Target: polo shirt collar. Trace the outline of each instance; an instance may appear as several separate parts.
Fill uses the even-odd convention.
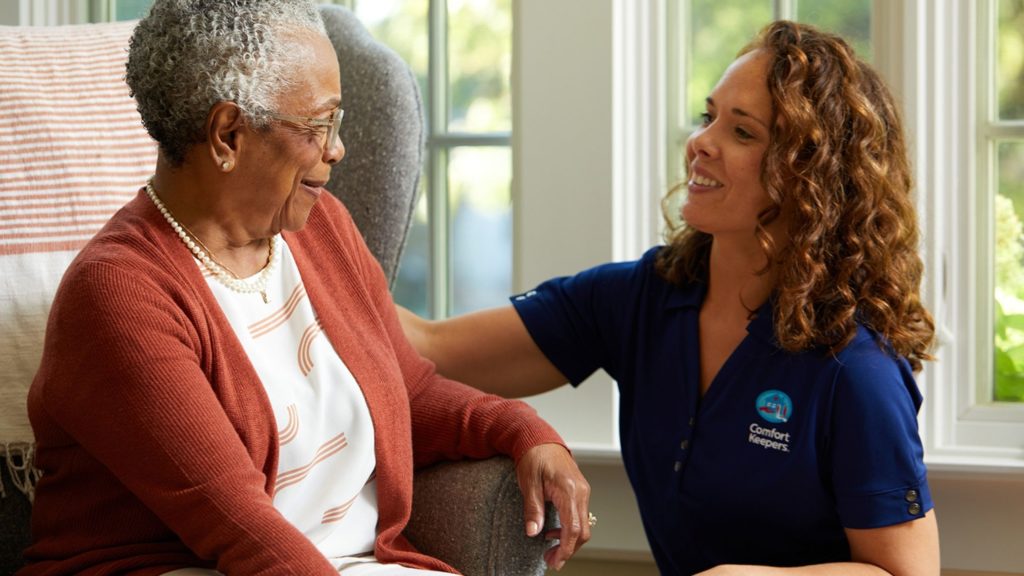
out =
[[[683,286],[674,286],[665,302],[665,306],[667,310],[683,308],[699,309],[705,296],[706,290],[706,282],[696,281]],[[757,311],[756,317],[748,324],[747,329],[748,333],[769,344],[777,347],[777,341],[774,332],[773,314],[775,297],[774,293]]]

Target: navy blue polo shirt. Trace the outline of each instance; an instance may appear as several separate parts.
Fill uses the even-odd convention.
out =
[[[691,574],[726,562],[786,566],[849,560],[850,552],[843,528],[874,528],[919,519],[932,507],[916,416],[922,400],[907,360],[895,357],[880,345],[878,336],[861,326],[852,342],[835,356],[818,350],[792,354],[777,347],[768,303],[748,325],[748,334],[722,367],[702,399],[700,392],[698,317],[705,290],[702,282],[680,287],[664,281],[654,270],[655,247],[638,261],[602,265],[573,276],[551,280],[511,300],[534,340],[558,369],[576,386],[601,367],[615,379],[620,391],[620,437],[623,458],[653,553],[662,574]]]

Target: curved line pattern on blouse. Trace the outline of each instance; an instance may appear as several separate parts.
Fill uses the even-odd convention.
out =
[[[296,404],[292,404],[287,407],[287,413],[288,419],[286,427],[279,431],[279,445],[284,446],[296,438],[299,430],[299,419],[298,410]]]
[[[276,492],[278,493],[285,488],[295,485],[308,477],[314,468],[323,461],[340,452],[348,445],[345,433],[343,432],[323,444],[316,452],[311,462],[301,467],[287,471],[278,475],[277,481],[275,487]]]
[[[300,281],[282,307],[264,319],[250,325],[248,328],[252,337],[257,338],[269,333],[289,319],[297,308],[301,300],[306,294],[304,286]]]
[[[323,514],[321,522],[323,524],[339,521],[343,519],[358,497],[358,494],[343,504],[339,506],[328,509]]]
[[[301,338],[298,353],[298,363],[303,375],[306,376],[312,371],[313,365],[311,354],[312,343],[323,329],[318,317],[315,322],[306,328]]]

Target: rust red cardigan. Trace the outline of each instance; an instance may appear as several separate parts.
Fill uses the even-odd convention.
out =
[[[312,543],[277,512],[272,503],[278,455],[277,426],[264,388],[189,252],[141,191],[82,251],[66,273],[51,309],[41,367],[29,393],[29,413],[37,441],[36,464],[43,470],[32,514],[33,543],[25,554],[30,564],[18,574],[157,574],[184,566],[215,567],[225,574],[337,574]],[[363,390],[375,426],[379,520],[375,554],[382,561],[453,572],[446,564],[417,552],[401,534],[411,514],[413,467],[442,459],[481,458],[501,453],[517,458],[534,445],[562,440],[528,405],[487,395],[437,376],[431,363],[418,356],[402,333],[383,274],[340,202],[324,194],[302,231],[285,235],[323,329]]]

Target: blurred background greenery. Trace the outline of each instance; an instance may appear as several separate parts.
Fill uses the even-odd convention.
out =
[[[1005,139],[995,141],[998,190],[994,201],[995,283],[995,401],[1024,401],[1024,231],[1021,224],[1024,219],[1024,140]],[[997,102],[995,123],[1019,124],[1024,121],[1024,0],[998,0],[995,78]]]
[[[511,84],[512,48],[512,0],[356,0],[348,2],[374,35],[397,51],[411,66],[418,79],[428,114],[428,147],[438,160],[425,166],[423,190],[394,291],[396,300],[420,315],[440,317],[503,304],[512,290],[512,159],[510,142],[512,125]],[[431,26],[431,10],[444,12],[444,27]],[[438,289],[447,292],[439,298],[433,296]],[[441,235],[432,228],[441,226]]]
[[[773,13],[773,3],[769,0],[754,2],[747,0],[691,0],[686,7],[689,11],[685,56],[689,73],[686,84],[688,91],[686,108],[691,126],[700,122],[699,116],[704,110],[704,100],[728,65],[761,28],[780,15]],[[871,0],[797,0],[795,4],[795,19],[841,35],[851,44],[862,59],[871,62]]]

